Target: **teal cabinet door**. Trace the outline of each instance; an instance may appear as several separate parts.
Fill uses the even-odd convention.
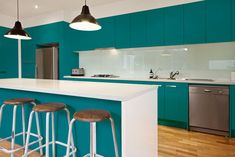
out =
[[[232,0],[232,40],[235,41],[235,0]]]
[[[95,48],[94,42],[95,42],[94,36],[94,32],[87,32],[79,31],[76,33],[78,37],[78,50],[81,51],[94,50]]]
[[[205,43],[206,41],[206,16],[205,1],[201,1],[203,2],[192,3],[184,5],[184,43],[186,44],[190,44]]]
[[[230,135],[233,137],[235,137],[235,86],[233,85],[234,86],[230,86]]]
[[[188,119],[188,89],[187,84],[173,83],[166,83],[165,88],[165,119],[168,120],[174,121],[185,122],[187,123]]]
[[[130,26],[131,24],[130,35],[131,47],[142,47],[146,46],[146,12],[140,12],[136,13],[130,14]]]
[[[165,8],[165,45],[174,45],[183,44],[183,6],[179,5],[181,6],[176,6]]]
[[[98,31],[94,31],[92,34],[93,39],[92,40],[93,47],[96,49],[97,48],[106,48],[115,47],[115,36],[114,38],[115,31],[114,27],[115,27],[114,19],[113,17],[109,18],[111,17],[107,18],[99,19],[98,21],[102,27],[102,29]]]
[[[160,83],[158,84],[159,86],[157,93],[158,92],[157,94],[158,96],[158,119],[165,119],[165,87],[164,83]]]
[[[118,48],[129,48],[130,46],[130,15],[128,14],[124,15],[118,16],[115,17],[115,47]]]
[[[147,46],[160,46],[164,45],[164,9],[156,9],[147,12]]]
[[[231,7],[231,0],[207,0],[206,3],[206,9],[207,15],[206,13],[207,24],[206,22],[207,30],[206,28],[207,36],[207,42],[222,42],[231,41]]]

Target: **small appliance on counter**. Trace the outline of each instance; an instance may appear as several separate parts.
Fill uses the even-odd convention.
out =
[[[83,68],[75,68],[77,69],[72,69],[72,73],[71,76],[85,76],[85,69]]]

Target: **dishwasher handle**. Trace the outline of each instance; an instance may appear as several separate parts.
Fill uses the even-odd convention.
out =
[[[205,89],[204,88],[204,92],[207,93],[211,93],[212,91],[213,90]]]

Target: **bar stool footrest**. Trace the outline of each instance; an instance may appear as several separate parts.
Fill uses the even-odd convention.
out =
[[[20,147],[12,150],[10,149],[5,148],[1,146],[0,147],[0,151],[2,151],[7,154],[13,153],[21,150],[25,148],[25,146]],[[42,141],[43,137],[41,136],[36,135],[38,134],[30,133],[30,136],[34,136],[34,137],[38,138],[38,140],[34,140],[34,141],[29,143],[29,146],[34,145],[34,144],[39,142]],[[1,139],[0,138],[0,142],[7,141],[13,137],[11,136],[5,138]],[[22,134],[28,135],[27,132],[20,132],[22,133],[18,133],[14,136],[16,137],[24,135]]]
[[[42,148],[46,147],[46,144],[45,144],[40,147],[34,149],[30,151],[26,154],[24,155],[28,155],[27,156],[36,151]],[[60,145],[66,147],[67,147],[67,144],[64,143],[59,141],[55,141],[55,144]],[[77,150],[74,146],[74,149],[71,145],[70,148],[71,150],[72,148],[72,152],[70,152],[70,154],[68,155],[70,155],[74,154]],[[50,143],[49,141],[49,145],[53,144],[52,140]]]
[[[104,157],[104,156],[97,154],[96,153],[95,157]],[[85,157],[90,157],[90,154],[86,154],[88,155],[82,156]]]

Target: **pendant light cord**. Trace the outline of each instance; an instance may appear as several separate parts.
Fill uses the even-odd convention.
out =
[[[17,21],[19,21],[19,0],[17,0]]]
[[[85,6],[87,4],[87,0],[85,0]]]

